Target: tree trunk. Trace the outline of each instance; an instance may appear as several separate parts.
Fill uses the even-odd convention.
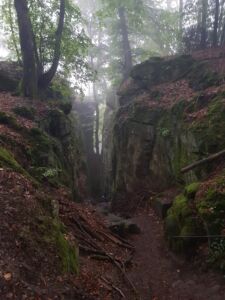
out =
[[[201,31],[201,41],[200,45],[201,49],[205,49],[206,48],[207,34],[207,23],[208,7],[208,0],[202,0],[202,14]]]
[[[179,52],[182,52],[182,44],[183,30],[183,26],[184,10],[184,5],[183,0],[179,0]]]
[[[60,58],[61,50],[61,42],[64,25],[65,13],[65,0],[60,0],[60,9],[58,25],[56,33],[55,41],[54,54],[52,64],[48,71],[39,77],[39,79],[38,83],[40,88],[43,89],[47,88],[50,83],[55,75],[55,74],[57,70]]]
[[[166,2],[167,6],[167,9],[170,10],[171,8],[171,0],[167,0]]]
[[[24,96],[27,96],[33,98],[37,96],[38,89],[37,82],[37,70],[35,58],[35,53],[33,36],[32,27],[30,19],[26,0],[14,0],[14,3],[17,15],[18,21],[20,40],[21,49],[23,64],[23,81],[22,85],[23,91]]]
[[[17,41],[16,42],[16,37],[14,25],[14,17],[12,12],[13,2],[12,0],[10,0],[9,2],[8,0],[7,6],[8,4],[9,19],[9,23],[12,39],[13,45],[15,49],[18,62],[20,64],[22,63]]]
[[[215,0],[215,15],[214,22],[213,37],[213,45],[214,47],[218,46],[218,32],[219,18],[219,14],[220,2],[219,0]]]
[[[124,60],[124,79],[126,79],[129,75],[130,71],[132,67],[132,56],[130,44],[129,40],[129,36],[128,31],[124,7],[120,7],[118,10],[118,12],[120,23],[120,27],[122,39],[122,45]]]
[[[223,27],[223,28],[221,36],[221,46],[224,46],[225,44],[225,21]]]
[[[99,109],[99,105],[97,97],[95,82],[93,82],[93,93],[95,105],[95,114],[96,112],[95,119],[95,144],[96,154],[98,155],[100,154],[99,139],[99,120],[100,116]]]

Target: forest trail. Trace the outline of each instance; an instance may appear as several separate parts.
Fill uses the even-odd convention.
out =
[[[162,221],[157,218],[154,212],[151,209],[149,212],[141,213],[133,219],[141,229],[142,233],[131,238],[131,241],[136,248],[136,252],[133,261],[133,267],[128,274],[135,286],[140,296],[140,300],[148,300],[152,299],[157,300],[167,300],[171,299],[176,300],[204,300],[208,299],[213,300],[220,300],[225,299],[225,294],[224,283],[220,276],[213,273],[200,270],[191,262],[190,264],[186,261],[174,257],[168,250],[164,236]]]

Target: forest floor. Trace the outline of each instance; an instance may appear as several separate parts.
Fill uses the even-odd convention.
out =
[[[145,300],[167,300],[171,299],[176,300],[220,300],[225,299],[225,281],[222,276],[211,271],[209,271],[201,267],[200,263],[193,260],[192,261],[182,258],[178,258],[169,251],[165,239],[163,229],[163,222],[156,216],[154,211],[150,209],[149,211],[141,212],[132,220],[141,228],[141,234],[133,236],[130,240],[135,247],[135,254],[133,260],[133,268],[128,272],[129,277],[134,284],[138,292],[138,299]],[[132,299],[128,297],[127,299]]]

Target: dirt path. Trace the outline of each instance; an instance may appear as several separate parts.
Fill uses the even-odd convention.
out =
[[[134,266],[130,271],[129,276],[135,285],[140,295],[140,300],[148,300],[152,299],[157,300],[167,300],[171,299],[176,300],[220,300],[225,299],[225,280],[218,276],[210,272],[205,273],[199,270],[190,263],[175,259],[169,252],[164,240],[162,223],[155,215],[153,211],[148,212],[134,218],[135,221],[140,227],[143,233],[132,238],[132,242],[136,248],[136,253],[134,259]]]

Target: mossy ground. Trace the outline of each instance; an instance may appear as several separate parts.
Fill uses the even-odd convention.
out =
[[[52,245],[56,251],[60,259],[61,263],[61,270],[64,272],[78,274],[79,268],[78,249],[74,243],[68,241],[66,237],[66,232],[65,228],[61,222],[56,218],[46,217],[42,217],[44,218],[39,218],[40,226],[39,224],[39,229],[43,234],[43,238],[45,242]]]
[[[12,170],[20,173],[26,177],[32,180],[33,182],[33,179],[25,169],[17,162],[12,153],[5,148],[1,146],[0,147],[0,167],[12,169]]]

